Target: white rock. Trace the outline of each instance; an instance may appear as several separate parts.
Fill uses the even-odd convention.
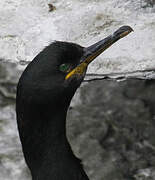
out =
[[[11,61],[30,60],[46,45],[55,40],[73,41],[82,45],[87,46],[103,38],[111,33],[122,25],[131,25],[135,31],[127,37],[121,40],[111,47],[89,66],[89,72],[103,73],[131,71],[141,69],[153,68],[155,64],[154,56],[155,58],[155,14],[150,7],[146,10],[141,8],[142,4],[141,1],[113,0],[105,1],[101,0],[95,1],[70,0],[66,1],[62,0],[61,2],[57,0],[51,2],[57,8],[53,12],[49,12],[48,2],[44,0],[1,0],[0,7],[0,22],[1,26],[0,31],[0,58],[8,59]]]

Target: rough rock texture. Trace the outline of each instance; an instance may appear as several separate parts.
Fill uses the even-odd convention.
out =
[[[19,76],[22,72],[17,69],[17,65],[12,63],[2,62],[2,59],[0,62],[0,180],[28,180],[28,171],[24,162],[17,130],[15,110],[15,99],[16,87]]]
[[[19,62],[25,60],[25,61],[32,60],[35,55],[45,46],[54,40],[58,40],[69,41],[81,44],[83,46],[88,46],[110,34],[116,29],[123,25],[129,25],[134,29],[134,33],[132,33],[127,37],[119,41],[102,55],[89,67],[89,72],[95,72],[99,73],[108,72],[112,72],[129,71],[141,69],[154,68],[155,64],[154,58],[155,56],[155,47],[153,42],[155,41],[155,11],[154,0],[60,0],[1,0],[0,7],[0,22],[1,26],[0,31],[0,58],[7,59],[13,62],[15,61]],[[50,11],[48,3],[52,6],[54,11]]]
[[[130,80],[121,82],[111,81],[101,81],[90,83],[81,88],[81,103],[74,108],[70,110],[68,114],[70,121],[68,121],[69,127],[69,133],[71,141],[75,146],[75,150],[78,152],[80,157],[85,160],[85,164],[91,179],[127,180],[130,179],[155,179],[155,129],[155,98],[154,94],[155,88],[155,80]]]
[[[155,38],[155,0],[84,0],[28,0],[0,0],[0,59],[0,79],[0,180],[31,180],[30,176],[25,164],[22,153],[16,125],[15,106],[15,100],[16,84],[23,69],[20,65],[20,71],[15,64],[1,62],[6,60],[14,62],[18,62],[24,65],[29,61],[46,45],[55,40],[71,41],[87,46],[103,38],[111,33],[120,26],[128,24],[133,27],[134,33],[117,43],[90,65],[89,72],[93,73],[126,72],[140,69],[141,70],[155,67],[155,48],[154,44]],[[68,113],[68,136],[75,152],[84,162],[85,168],[91,179],[96,180],[155,180],[155,142],[154,138],[155,132],[155,100],[154,95],[155,87],[154,80],[129,80],[121,82],[102,80],[104,81],[92,82],[81,87],[74,98],[70,109]]]
[[[120,82],[103,80],[84,84],[78,91],[78,96],[76,95],[73,100],[73,104],[68,113],[68,119],[67,123],[68,137],[72,145],[75,154],[82,159],[90,179],[97,180],[151,180],[155,180],[155,98],[154,94],[155,90],[155,80],[129,80]],[[5,63],[0,63],[0,180],[30,180],[30,176],[24,162],[16,126],[16,121],[14,105],[15,105],[15,100],[16,84],[21,73],[17,68],[15,64]]]

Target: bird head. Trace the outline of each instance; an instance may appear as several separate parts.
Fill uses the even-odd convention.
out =
[[[80,85],[84,78],[87,70],[88,65],[98,56],[113,44],[120,39],[124,37],[133,31],[131,27],[127,26],[123,26],[120,28],[111,35],[100,41],[88,47],[83,47],[74,43],[64,42],[57,41],[51,44],[47,47],[35,57],[33,61],[29,64],[22,76],[20,81],[24,89],[24,93],[29,93],[24,97],[29,97],[32,103],[32,99],[38,103],[42,103],[46,101],[48,104],[50,100],[60,101],[60,99],[66,101],[69,99],[69,103],[76,90]]]

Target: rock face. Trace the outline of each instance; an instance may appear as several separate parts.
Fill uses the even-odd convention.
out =
[[[154,94],[155,88],[155,80],[128,80],[123,82],[109,81],[101,81],[90,83],[81,88],[81,103],[75,108],[70,110],[68,114],[70,121],[68,121],[70,131],[69,132],[71,142],[76,146],[77,144],[77,151],[80,157],[85,160],[86,168],[90,174],[90,179],[116,179],[120,180],[137,179],[155,179],[154,172],[155,174],[155,122],[154,124],[155,116],[155,98]]]
[[[25,165],[21,149],[21,146],[18,135],[16,122],[15,107],[15,103],[16,87],[18,80],[19,77],[21,73],[22,72],[17,69],[17,65],[12,63],[4,62],[1,59],[0,66],[0,180],[20,180],[20,179],[24,180],[28,180],[27,176],[28,172]]]
[[[113,32],[114,30],[123,25],[131,25],[135,32],[112,47],[96,60],[89,68],[89,73],[100,73],[123,72],[136,70],[151,69],[155,67],[155,48],[154,44],[155,38],[155,1],[153,0],[87,0],[55,0],[51,1],[41,0],[1,0],[0,5],[0,22],[1,26],[0,31],[0,180],[31,180],[29,172],[25,165],[16,126],[15,105],[16,84],[23,68],[18,69],[16,64],[1,61],[8,61],[20,63],[24,65],[29,61],[45,46],[54,40],[72,41],[80,44],[84,46],[88,46]],[[154,94],[155,88],[155,84],[154,80],[135,80],[137,79],[120,82],[103,80],[101,81],[88,83],[81,87],[72,102],[73,107],[68,111],[68,137],[76,154],[82,159],[90,179],[99,180],[155,180],[155,174],[155,98]]]
[[[74,97],[73,101],[74,106],[69,108],[67,126],[69,140],[76,155],[82,159],[87,173],[91,179],[98,180],[106,179],[107,180],[155,180],[155,106],[155,98],[154,94],[155,88],[155,80],[138,80],[134,79],[120,82],[103,80],[84,84],[78,91],[79,95]],[[15,64],[7,63],[0,63],[0,180],[31,180],[29,173],[24,162],[17,130],[16,126],[15,105],[15,100],[16,84],[21,73],[18,69]],[[77,99],[79,98],[78,103],[74,103]]]
[[[100,73],[107,72],[111,72],[130,71],[139,69],[154,68],[155,64],[154,59],[155,55],[154,43],[155,39],[155,11],[154,0],[84,0],[86,1],[78,0],[31,0],[1,0],[0,7],[0,21],[1,25],[0,32],[0,58],[7,59],[18,62],[25,60],[25,61],[32,60],[35,55],[46,45],[55,40],[71,41],[72,42],[78,43],[84,46],[88,46],[110,34],[123,25],[129,25],[134,29],[134,33],[132,33],[127,38],[120,41],[99,57],[99,60],[90,65],[89,72],[96,72]]]

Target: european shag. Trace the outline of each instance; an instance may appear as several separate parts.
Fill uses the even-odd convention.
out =
[[[31,173],[33,180],[88,180],[88,177],[84,171],[80,160],[74,155],[66,136],[66,114],[72,98],[77,88],[79,87],[85,76],[88,64],[91,62],[100,54],[118,40],[129,34],[132,30],[132,28],[128,26],[123,26],[106,38],[88,47],[83,47],[73,43],[57,41],[51,44],[38,54],[34,59],[27,67],[20,78],[17,88],[16,108],[18,128],[23,150],[24,156]]]

